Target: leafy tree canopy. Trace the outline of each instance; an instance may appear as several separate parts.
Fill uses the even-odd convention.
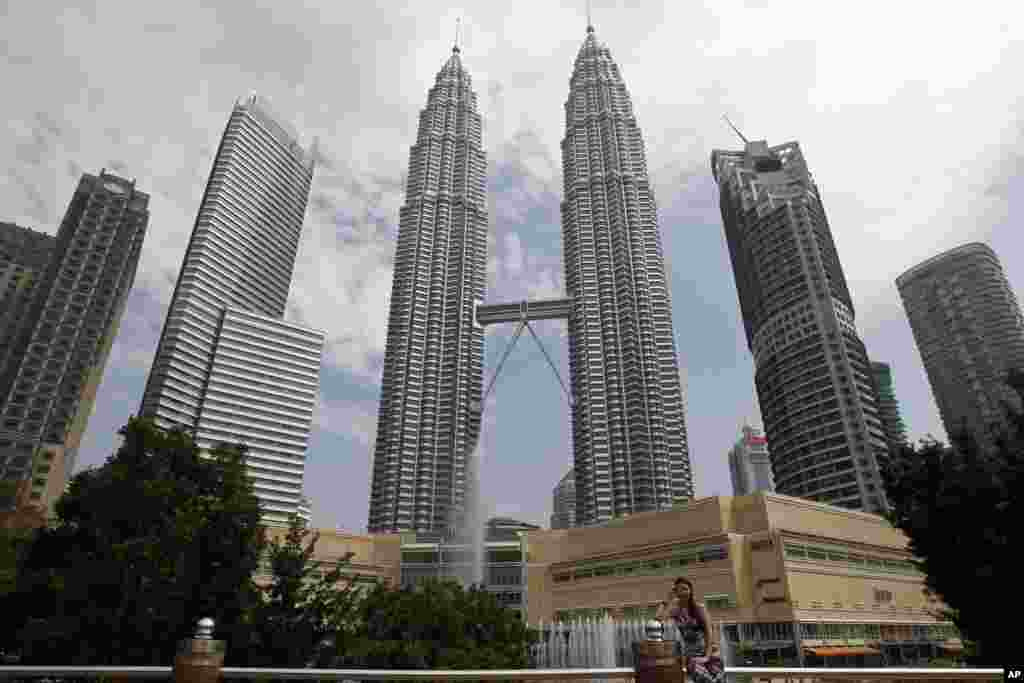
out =
[[[465,590],[454,580],[433,579],[416,586],[395,590],[380,584],[367,593],[360,605],[360,626],[340,659],[339,665],[362,668],[457,669],[527,668],[528,646],[536,641],[536,636],[513,611],[503,608],[492,594],[475,587]]]
[[[927,590],[941,598],[950,609],[945,614],[976,647],[972,660],[979,664],[996,664],[1014,659],[1016,635],[1006,625],[1010,616],[1020,611],[1020,588],[1016,578],[1016,551],[1024,541],[1024,499],[1020,495],[1024,482],[1024,414],[1006,405],[1009,428],[996,436],[994,448],[981,445],[964,430],[953,437],[952,449],[937,442],[923,442],[918,449],[907,447],[883,472],[887,494],[892,508],[890,521],[909,536],[911,552],[920,559],[919,566],[926,575]],[[1024,373],[1012,371],[1007,382],[1024,401]]]
[[[235,642],[227,653],[228,665],[271,667],[301,667],[317,660],[323,653],[324,643],[330,639],[337,643],[351,630],[355,619],[358,594],[355,590],[355,577],[344,578],[343,567],[349,564],[353,553],[348,553],[336,561],[333,568],[324,573],[313,557],[320,534],[310,532],[301,518],[293,515],[285,541],[272,540],[268,547],[267,556],[272,576],[269,586],[263,588],[260,602],[253,612],[248,642]],[[312,533],[312,537],[304,547],[303,543]]]
[[[133,419],[120,431],[125,443],[103,466],[77,474],[56,507],[57,521],[53,527],[39,530],[18,576],[17,587],[3,613],[18,616],[25,664],[156,665],[172,661],[177,640],[190,636],[198,619],[209,615],[216,620],[218,634],[229,633],[243,625],[259,594],[251,578],[265,543],[258,502],[243,468],[244,447],[219,447],[202,457],[191,436],[182,431],[162,431],[146,420]]]

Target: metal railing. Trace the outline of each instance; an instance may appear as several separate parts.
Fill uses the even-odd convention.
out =
[[[553,681],[591,679],[627,681],[637,681],[637,672],[633,667],[490,670],[412,670],[221,667],[219,672],[222,679],[265,680],[368,681],[392,680],[441,681],[476,680],[548,680]],[[929,668],[797,668],[773,667],[730,667],[724,672],[730,683],[748,683],[792,681],[813,682],[855,681],[1003,681],[1003,669]],[[0,666],[0,680],[84,679],[157,679],[180,678],[187,666],[178,672],[170,666],[9,666]],[[214,623],[211,618],[200,619],[191,644],[211,645]],[[646,624],[645,635],[647,642],[663,642],[664,627],[659,622],[653,621]]]
[[[225,667],[220,671],[223,679],[255,679],[357,681],[407,680],[422,681],[483,680],[551,680],[610,679],[633,681],[636,675],[633,668],[490,670],[382,670],[360,669],[297,669]],[[725,672],[729,681],[814,681],[893,681],[898,680],[929,681],[1003,681],[1003,669],[868,668],[788,668],[732,667]],[[130,678],[135,679],[170,679],[173,675],[173,667],[98,666],[94,667],[64,666],[0,666],[0,679]]]

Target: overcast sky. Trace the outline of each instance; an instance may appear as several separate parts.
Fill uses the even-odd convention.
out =
[[[489,301],[558,296],[563,284],[559,214],[563,112],[574,57],[585,36],[584,2],[476,2],[461,6],[427,0],[406,3],[305,2],[39,2],[0,0],[0,83],[8,125],[0,130],[0,219],[54,233],[81,172],[113,171],[135,180],[151,197],[151,218],[138,274],[79,458],[79,467],[101,464],[117,445],[116,430],[136,411],[216,146],[236,97],[258,91],[320,151],[287,316],[327,332],[321,404],[309,451],[306,480],[315,526],[365,530],[372,449],[399,206],[418,114],[437,72],[450,53],[457,17],[463,17],[463,59],[479,96],[490,168]],[[698,496],[731,493],[725,456],[745,419],[761,424],[709,159],[712,149],[740,146],[720,117],[726,112],[750,139],[800,142],[818,184],[856,307],[857,326],[872,358],[893,364],[895,391],[912,437],[946,437],[893,282],[903,270],[942,250],[979,239],[995,248],[1017,292],[1024,281],[1024,136],[1021,77],[1024,72],[1024,5],[1013,2],[928,3],[872,2],[594,2],[592,23],[622,69],[645,138],[672,282],[674,321],[685,384],[690,450]],[[491,512],[548,525],[552,488],[569,467],[571,448],[566,398],[532,339],[524,337],[510,358],[485,410],[482,487]],[[568,373],[563,323],[538,325],[564,377]],[[514,329],[488,329],[486,382]]]

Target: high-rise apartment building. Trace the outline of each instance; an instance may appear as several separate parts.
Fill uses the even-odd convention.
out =
[[[411,150],[405,202],[400,213],[367,528],[371,533],[413,530],[434,533],[456,523],[467,497],[467,459],[479,433],[482,388],[483,330],[474,321],[474,306],[484,298],[488,222],[485,189],[486,160],[482,145],[482,123],[471,81],[457,46],[438,74],[420,116],[417,139]]]
[[[83,174],[54,239],[7,224],[1,227],[3,251],[0,273],[7,285],[0,309],[2,347],[0,359],[0,465],[5,479],[32,478],[31,498],[51,511],[74,470],[77,455],[135,274],[149,218],[149,196],[137,190],[134,183],[102,171],[99,175]]]
[[[568,529],[576,526],[576,496],[574,471],[572,467],[553,490],[553,512],[551,516],[550,525],[552,529]]]
[[[742,428],[742,435],[731,450],[728,457],[731,478],[734,496],[748,495],[759,492],[774,493],[774,482],[767,440],[759,429],[746,425]]]
[[[965,428],[983,444],[991,444],[991,429],[1005,427],[1004,402],[1019,408],[1019,398],[1004,384],[1007,370],[1024,367],[1024,322],[1019,305],[995,253],[986,244],[970,243],[935,256],[908,270],[897,278],[896,283],[947,433],[951,435]]]
[[[590,26],[576,58],[565,108],[566,126],[562,143],[564,194],[561,205],[567,294],[573,299],[569,322],[569,357],[573,400],[572,421],[577,524],[588,525],[637,512],[671,508],[677,499],[693,497],[693,488],[669,289],[654,197],[648,175],[643,140],[623,78],[609,51]]]
[[[891,366],[887,363],[871,361],[872,376],[878,400],[878,410],[889,448],[890,456],[895,456],[907,444],[906,429],[901,416],[894,389]]]
[[[770,147],[763,141],[754,141],[740,151],[715,150],[711,157],[712,171],[720,189],[720,206],[749,348],[754,357],[758,396],[769,444],[777,492],[870,512],[884,511],[887,506],[879,470],[889,453],[878,411],[866,351],[856,329],[853,305],[817,187],[796,142]]]
[[[30,308],[33,290],[45,274],[56,245],[56,238],[52,235],[8,223],[0,223],[0,377],[3,377],[7,360],[14,356],[13,345],[25,316]]]
[[[305,454],[318,387],[323,334],[283,320],[314,168],[313,154],[299,145],[297,133],[268,107],[266,100],[255,96],[236,102],[219,146],[178,279],[139,412],[164,428],[179,426],[194,432],[198,444],[205,449],[220,442],[243,443],[250,449],[245,463],[268,523],[284,523],[289,515],[300,513]]]

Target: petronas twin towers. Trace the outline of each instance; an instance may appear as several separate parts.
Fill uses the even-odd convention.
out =
[[[693,491],[670,298],[655,203],[647,172],[643,141],[622,76],[609,51],[589,26],[570,81],[563,152],[564,194],[562,209],[566,298],[532,305],[544,317],[567,317],[572,398],[572,425],[578,525],[595,524],[624,514],[669,508],[675,500],[692,497]],[[483,324],[509,321],[497,313],[509,307],[484,306],[487,238],[486,163],[476,96],[457,47],[438,75],[421,115],[417,140],[411,151],[405,203],[401,210],[369,510],[369,532],[441,531],[465,510],[480,422],[483,372]],[[522,302],[522,316],[530,317],[531,303]]]

